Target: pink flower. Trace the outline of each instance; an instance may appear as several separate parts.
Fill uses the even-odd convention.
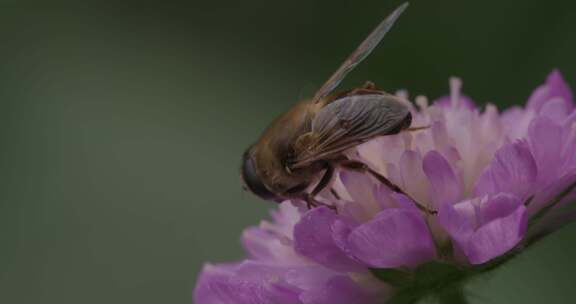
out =
[[[576,210],[571,202],[576,196],[576,115],[571,91],[556,69],[548,77],[545,83],[534,91],[525,107],[514,107],[500,114],[494,105],[488,104],[481,112],[468,97],[461,95],[459,79],[452,79],[450,96],[440,98],[431,104],[423,96],[415,97],[416,106],[408,103],[413,115],[413,126],[431,126],[427,129],[378,138],[349,151],[349,157],[366,163],[404,190],[406,196],[393,191],[370,176],[353,171],[339,171],[332,187],[337,195],[327,191],[320,194],[320,199],[337,207],[337,213],[327,207],[305,210],[300,202],[284,202],[273,215],[274,223],[263,222],[258,228],[250,228],[243,234],[243,242],[251,258],[238,264],[206,266],[194,291],[195,303],[381,303],[398,295],[418,297],[432,291],[436,280],[451,286],[468,277],[498,265],[549,232],[574,219]]]

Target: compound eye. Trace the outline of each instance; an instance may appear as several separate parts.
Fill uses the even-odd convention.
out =
[[[266,188],[261,179],[257,173],[255,165],[253,160],[248,152],[244,154],[242,167],[241,170],[241,175],[244,182],[245,186],[248,190],[264,200],[273,200],[277,197]]]

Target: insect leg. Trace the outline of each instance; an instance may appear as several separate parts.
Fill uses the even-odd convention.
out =
[[[410,132],[422,130],[430,128],[430,126],[421,126],[419,127],[411,127],[404,129],[404,131],[408,131]]]
[[[340,167],[351,170],[366,173],[368,173],[374,177],[379,181],[387,186],[390,190],[404,195],[411,199],[415,203],[418,208],[428,214],[437,214],[437,211],[428,209],[427,207],[419,203],[415,200],[408,194],[399,187],[390,181],[389,179],[372,169],[367,165],[359,161],[346,159],[340,161],[337,163]]]
[[[324,206],[329,208],[337,212],[337,210],[336,206],[327,204],[319,201],[314,198],[313,195],[309,194],[305,194],[300,198],[306,202],[308,209],[316,208],[317,207]]]
[[[304,194],[303,200],[306,201],[308,208],[310,209],[314,207],[325,206],[336,211],[336,207],[316,200],[314,197],[319,194],[322,190],[326,188],[331,181],[334,173],[334,167],[329,165],[318,183],[310,193]]]
[[[340,200],[341,198],[339,194],[338,194],[334,188],[331,188],[330,191],[332,195],[333,195],[335,199]]]
[[[329,184],[332,179],[334,172],[334,167],[328,165],[324,174],[321,179],[311,192],[311,196],[315,196],[319,193]]]
[[[317,206],[316,201],[311,198],[312,197],[306,196],[302,199],[306,201],[306,203],[308,210],[309,210],[316,207]]]

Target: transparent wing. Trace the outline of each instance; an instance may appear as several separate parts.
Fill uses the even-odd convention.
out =
[[[318,160],[328,159],[350,148],[377,136],[396,134],[412,120],[408,108],[393,96],[387,95],[356,95],[336,100],[320,110],[312,121],[311,132],[308,136],[312,138],[304,149],[298,155],[291,167],[298,168],[306,166]]]
[[[314,96],[313,101],[318,102],[321,98],[325,97],[333,91],[341,82],[349,72],[353,70],[356,66],[368,56],[379,43],[385,35],[391,28],[397,19],[408,6],[408,2],[405,2],[396,9],[373,30],[370,34],[358,47],[343,63],[338,69],[321,87]]]

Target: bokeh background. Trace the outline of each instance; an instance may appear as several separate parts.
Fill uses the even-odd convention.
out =
[[[123,5],[73,6],[0,4],[0,303],[190,303],[195,279],[204,261],[229,261],[243,257],[238,238],[242,229],[265,218],[271,206],[241,191],[238,173],[240,155],[270,120],[300,98],[312,94],[357,44],[399,1],[378,0],[342,1],[293,0],[289,1],[219,1],[166,6]],[[456,75],[464,78],[464,90],[480,104],[490,101],[502,107],[522,103],[553,67],[560,67],[569,83],[576,87],[576,1],[460,1],[415,0],[374,54],[347,78],[342,87],[353,87],[371,79],[389,92],[402,88],[434,98],[446,93],[448,76]],[[573,303],[576,267],[576,225],[572,225],[557,233],[488,278],[469,285],[475,303]]]

